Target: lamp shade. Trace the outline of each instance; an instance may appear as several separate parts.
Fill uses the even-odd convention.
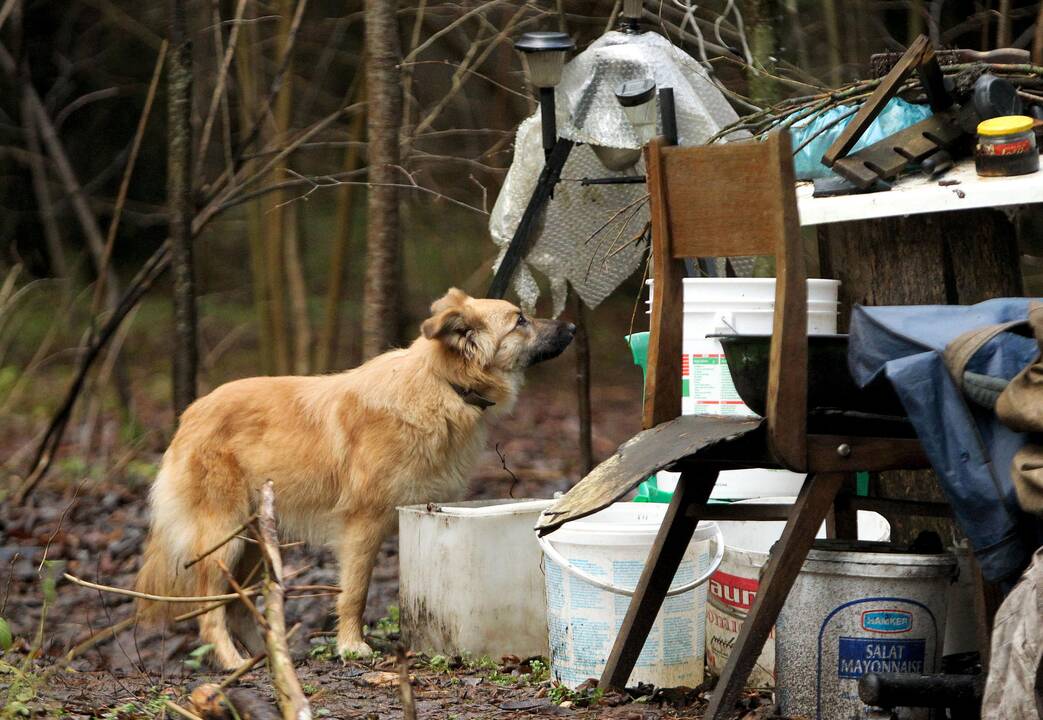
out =
[[[643,0],[623,0],[623,6],[621,14],[622,17],[634,20],[641,20],[643,13]]]
[[[654,137],[656,129],[656,120],[655,83],[649,79],[640,79],[623,82],[618,86],[615,93],[617,99],[643,145]]]
[[[574,41],[564,32],[531,32],[523,34],[515,44],[515,49],[521,52],[529,82],[537,88],[555,87],[560,81],[566,53],[574,47]]]

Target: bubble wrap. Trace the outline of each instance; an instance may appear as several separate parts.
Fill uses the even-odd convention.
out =
[[[584,144],[574,146],[540,224],[532,250],[516,272],[512,283],[524,307],[531,310],[540,295],[533,271],[541,272],[550,280],[555,317],[563,309],[569,283],[588,307],[594,308],[639,266],[645,250],[644,242],[630,242],[648,222],[648,204],[638,202],[648,193],[645,185],[579,185],[580,178],[644,174],[643,161],[623,172],[613,172],[602,166],[588,144],[625,148],[640,148],[640,141],[614,96],[615,88],[624,81],[648,77],[660,88],[673,87],[680,144],[700,144],[738,117],[699,63],[654,31],[632,36],[614,31],[606,33],[565,66],[561,83],[556,89],[556,111],[559,136]],[[519,125],[513,161],[490,217],[490,234],[501,249],[498,266],[527,205],[544,163],[539,112]]]

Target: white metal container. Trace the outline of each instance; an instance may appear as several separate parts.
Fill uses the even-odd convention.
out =
[[[617,503],[588,517],[572,521],[540,540],[546,556],[545,566],[551,669],[554,679],[573,688],[590,678],[600,677],[667,508],[663,503]],[[705,583],[722,558],[724,547],[715,523],[700,523],[675,576],[674,583],[654,623],[627,685],[649,683],[659,687],[698,686],[704,679]]]
[[[706,649],[707,666],[711,674],[720,676],[728,660],[738,635],[758,591],[761,571],[768,559],[770,549],[780,538],[785,526],[784,521],[723,521],[718,523],[725,541],[725,552],[720,566],[711,577],[708,586]],[[747,687],[758,689],[773,688],[775,679],[775,635],[774,630],[765,645],[747,681]],[[858,537],[863,540],[886,541],[890,539],[890,526],[886,519],[874,512],[857,511]],[[788,496],[759,498],[735,503],[782,504],[792,505],[796,498]],[[824,523],[816,535],[820,538],[826,537],[826,528]]]
[[[400,566],[399,594],[403,637],[412,649],[450,655],[465,653],[498,658],[509,653],[521,657],[548,656],[546,603],[541,565],[542,555],[533,529],[540,513],[554,502],[550,500],[464,502],[441,505],[417,505],[399,508]]]
[[[777,696],[782,716],[822,720],[848,720],[867,717],[865,707],[858,697],[858,679],[870,672],[932,673],[938,670],[946,624],[947,594],[956,566],[955,558],[949,553],[935,555],[814,549],[810,552],[778,618],[776,629]],[[930,710],[915,709],[906,716],[912,720],[928,720]]]

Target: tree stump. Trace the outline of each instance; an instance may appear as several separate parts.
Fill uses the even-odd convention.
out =
[[[973,304],[993,297],[1015,297],[1024,294],[1014,222],[1002,211],[983,209],[829,224],[818,227],[820,259],[822,276],[841,280],[839,329],[846,333],[852,304],[877,305]],[[878,496],[915,500],[944,501],[942,492],[933,471],[882,472],[874,481]],[[947,545],[953,537],[952,521],[908,516],[890,517],[893,542],[908,543],[922,530],[934,530]]]

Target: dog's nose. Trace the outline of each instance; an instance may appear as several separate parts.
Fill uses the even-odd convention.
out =
[[[575,334],[576,329],[576,325],[575,324],[570,322],[565,325],[565,328],[569,334]]]

